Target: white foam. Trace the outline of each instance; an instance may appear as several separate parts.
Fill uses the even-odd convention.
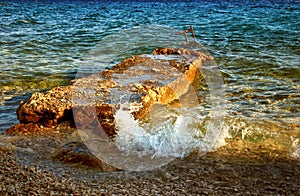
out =
[[[300,159],[300,148],[299,139],[297,138],[298,139],[290,138],[292,139],[291,154],[292,157]]]
[[[182,114],[177,115],[173,114],[166,118],[162,118],[161,122],[155,122],[155,125],[150,126],[146,123],[141,124],[138,120],[135,120],[128,109],[124,110],[122,106],[115,114],[115,118],[118,134],[114,140],[119,149],[128,154],[133,154],[141,156],[151,154],[153,158],[156,157],[178,157],[182,158],[195,150],[199,150],[199,152],[206,152],[214,150],[219,147],[226,144],[225,138],[229,136],[228,132],[228,128],[223,121],[223,117],[212,112],[208,118],[209,120],[196,116],[190,114],[194,112],[189,113],[185,112]],[[199,129],[201,125],[205,130],[204,132]]]

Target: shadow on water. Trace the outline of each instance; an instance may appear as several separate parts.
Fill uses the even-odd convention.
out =
[[[18,121],[16,113],[16,109],[18,108],[20,101],[22,101],[28,99],[31,95],[31,93],[26,93],[26,94],[14,96],[11,98],[4,100],[0,106],[0,133],[5,131],[6,130],[10,127],[18,123]]]

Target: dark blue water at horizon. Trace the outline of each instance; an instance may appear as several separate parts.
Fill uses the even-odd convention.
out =
[[[15,110],[20,100],[24,100],[32,93],[38,91],[44,91],[54,86],[67,85],[75,76],[84,59],[89,56],[91,51],[108,40],[112,45],[120,41],[113,35],[122,35],[122,31],[139,27],[148,26],[143,33],[146,47],[137,48],[135,52],[131,51],[122,51],[116,47],[115,53],[120,53],[114,57],[121,60],[136,53],[147,53],[155,46],[159,47],[158,40],[168,34],[155,32],[155,29],[170,29],[174,34],[174,42],[185,39],[176,35],[176,31],[181,31],[193,24],[198,41],[205,46],[214,57],[219,66],[225,81],[227,108],[229,115],[238,118],[254,119],[258,117],[262,119],[267,119],[273,122],[282,122],[288,127],[292,124],[299,125],[300,117],[300,1],[182,1],[178,2],[168,1],[29,1],[1,1],[0,7],[0,132],[17,123]],[[147,39],[147,34],[157,33],[157,40]]]

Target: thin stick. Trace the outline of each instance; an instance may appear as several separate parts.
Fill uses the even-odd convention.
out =
[[[193,28],[192,24],[191,26],[190,24],[190,30],[194,39],[194,43],[197,43],[195,34]]]
[[[192,34],[192,36],[194,40],[194,43],[197,43],[195,34],[193,28],[192,24],[191,26],[190,24],[190,29],[186,30],[185,30],[182,32],[177,32],[177,34],[184,34],[186,43],[190,43],[189,42],[187,34],[189,32],[193,33]]]
[[[187,35],[187,32],[189,32],[189,30],[185,30],[182,32],[177,32],[177,34],[184,34],[186,42],[186,43],[190,43],[189,42]]]

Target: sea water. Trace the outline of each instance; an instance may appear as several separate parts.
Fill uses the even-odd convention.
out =
[[[218,119],[206,121],[204,131],[215,130],[211,133],[224,133],[219,129],[226,129],[231,137],[241,137],[246,140],[249,135],[262,134],[289,138],[293,156],[299,157],[300,111],[300,5],[299,1],[201,1],[39,1],[27,0],[29,1],[1,1],[0,7],[0,132],[4,131],[9,127],[17,123],[15,111],[20,101],[28,98],[35,91],[45,91],[55,86],[67,85],[71,79],[103,70],[135,54],[149,54],[155,47],[184,45],[184,36],[175,34],[186,29],[193,25],[197,39],[214,57],[224,83],[224,97],[223,104],[224,112],[222,123]],[[193,145],[205,147],[212,138],[223,138],[213,134],[206,139],[203,135],[201,144],[193,139],[198,132],[193,128],[188,132],[184,132],[189,125],[177,124],[181,121],[189,122],[197,109],[193,108],[178,116],[172,118],[156,127],[157,136],[143,134],[137,141],[137,145],[145,145],[141,148],[156,149],[155,157],[175,153],[179,156],[184,156]],[[214,86],[199,86],[204,95],[204,102],[208,105],[213,102],[206,102],[205,92],[209,93]],[[190,145],[186,146],[185,140],[178,140],[178,135],[184,135]],[[165,138],[165,142],[158,143],[154,137]],[[210,119],[214,119],[217,110],[212,110]],[[127,140],[126,134],[122,132],[120,138]],[[164,149],[159,145],[174,145]],[[131,124],[122,126],[132,126],[136,123],[133,119]],[[175,137],[162,137],[165,133]],[[199,114],[199,124],[204,123]],[[136,127],[139,133],[146,131]],[[127,147],[126,142],[119,147]],[[199,131],[204,127],[198,126]],[[167,151],[172,148],[176,151]],[[172,144],[167,139],[172,139]]]

